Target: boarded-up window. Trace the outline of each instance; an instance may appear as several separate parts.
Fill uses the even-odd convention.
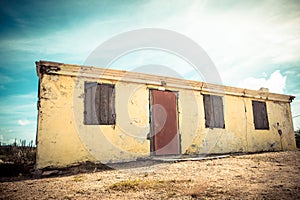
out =
[[[115,124],[115,102],[114,85],[108,84],[101,84],[94,82],[85,82],[85,89],[84,112],[84,124],[89,125],[111,125]]]
[[[221,96],[209,95],[203,95],[204,106],[205,116],[205,127],[208,128],[225,128],[224,118],[223,109],[223,103],[222,98]]]
[[[268,115],[267,114],[266,103],[264,102],[256,101],[252,101],[253,114],[254,122],[255,129],[269,129]]]

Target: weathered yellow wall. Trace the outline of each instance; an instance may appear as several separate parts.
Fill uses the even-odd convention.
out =
[[[199,104],[198,109],[200,112],[200,120],[199,125],[196,136],[193,138],[192,145],[187,148],[184,152],[188,154],[209,154],[216,153],[239,152],[246,151],[247,149],[246,140],[245,119],[243,99],[230,96],[223,96],[224,112],[225,129],[217,128],[211,129],[205,127],[203,96],[198,91],[199,95]]]
[[[149,121],[149,88],[158,88],[158,86],[152,85],[95,79],[90,79],[60,75],[50,75],[44,74],[40,81],[40,105],[38,127],[37,168],[65,166],[87,161],[107,163],[119,161],[127,161],[150,156],[150,141],[146,138],[150,130]],[[205,128],[203,97],[199,91],[195,91],[183,89],[177,89],[166,86],[166,89],[178,92],[178,113],[181,154],[204,154],[238,152],[249,152],[277,150],[292,150],[296,149],[289,103],[266,101],[270,130],[254,130],[252,104],[253,99],[227,95],[223,96],[225,129],[214,128],[214,129]],[[94,81],[115,84],[116,96],[115,95],[116,125],[84,125],[84,81]],[[279,122],[283,137],[279,136],[276,123]]]
[[[52,75],[54,76],[44,75],[40,82],[40,91],[38,125],[37,152],[37,168],[52,167],[61,167],[79,162],[90,160],[94,160],[93,158],[84,147],[76,132],[73,110],[73,102],[72,100],[73,96],[72,92],[74,87],[74,80],[70,77]]]
[[[204,115],[204,108],[202,96],[198,97],[202,100],[199,101],[200,113],[199,112],[200,122],[196,135],[193,139],[190,146],[183,146],[182,153],[193,154],[213,154],[218,153],[241,152],[277,151],[282,150],[295,150],[296,148],[293,132],[293,126],[289,103],[266,101],[266,103],[270,130],[255,130],[253,117],[252,104],[252,100],[258,100],[256,99],[227,95],[223,96],[224,112],[225,129],[215,128],[213,129],[205,128]],[[190,140],[189,130],[185,130],[182,126],[182,136],[183,140]],[[279,122],[283,134],[280,138],[276,123]],[[189,108],[181,108],[187,110]],[[191,108],[189,112],[193,112]],[[189,104],[185,104],[187,107]],[[189,147],[186,150],[185,147]]]
[[[65,76],[53,76],[45,75],[41,80],[40,91],[40,104],[38,134],[38,145],[37,168],[43,168],[49,166],[63,166],[86,161],[101,162],[108,163],[108,162],[133,160],[139,157],[150,156],[150,143],[146,136],[149,132],[149,104],[148,91],[145,85],[133,84],[118,82],[118,83],[107,81],[91,79],[91,80]],[[116,126],[106,125],[83,125],[84,115],[84,81],[95,81],[115,84],[116,95],[115,106],[117,117]]]

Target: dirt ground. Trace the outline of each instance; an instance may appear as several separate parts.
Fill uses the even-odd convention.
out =
[[[83,173],[74,175],[48,178],[8,181],[4,181],[0,182],[0,199],[290,199],[300,199],[300,151],[293,152],[281,152],[265,153],[237,156],[230,156],[226,158],[197,161],[188,161],[172,163],[161,163],[150,166],[135,168],[112,170],[90,173]]]

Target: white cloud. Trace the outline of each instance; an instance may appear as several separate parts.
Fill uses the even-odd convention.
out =
[[[199,1],[193,1],[190,5],[186,12],[176,13],[176,15],[170,15],[161,21],[161,27],[169,28],[185,35],[191,38],[204,48],[215,64],[218,69],[224,84],[234,86],[244,78],[263,68],[268,72],[275,66],[280,65],[284,62],[294,62],[299,61],[300,42],[299,37],[300,30],[297,25],[300,19],[299,14],[293,9],[288,16],[285,11],[296,6],[291,3],[283,7],[282,3],[265,1],[259,4],[251,5],[252,10],[247,6],[239,7],[239,3],[233,7],[228,7],[227,12],[210,7],[211,2],[199,3]]]
[[[32,93],[22,94],[16,94],[2,97],[0,100],[0,106],[1,114],[4,115],[9,115],[13,117],[14,118],[19,117],[16,119],[21,118],[26,119],[31,118],[35,118],[36,114],[36,106],[37,96],[36,92],[30,92]]]
[[[0,74],[0,77],[1,83],[9,83],[14,81],[14,79],[8,76],[6,76],[2,74]]]
[[[21,119],[23,120],[18,120],[18,124],[22,126],[25,126],[31,124],[31,122],[30,121],[26,119]]]
[[[26,38],[22,37],[17,39],[12,39],[0,40],[0,45],[4,46],[11,50],[23,52],[34,53],[35,55],[44,56],[48,59],[55,61],[70,63],[76,63],[81,64],[92,51],[100,44],[107,39],[118,33],[123,32],[122,27],[116,26],[127,22],[125,20],[119,19],[99,22],[99,19],[96,19],[86,24],[81,24],[81,28],[75,27],[71,29],[65,30],[59,30],[54,33],[52,31],[50,34],[37,37],[33,38]],[[43,48],[37,49],[36,46],[40,46],[38,45],[43,44]],[[64,60],[58,60],[56,59],[63,59]],[[43,58],[37,58],[38,60]]]
[[[246,88],[251,89],[257,90],[261,88],[261,87],[268,88],[270,92],[279,93],[284,93],[284,91],[286,83],[286,76],[283,76],[280,71],[281,70],[277,70],[273,72],[269,78],[270,79],[264,78],[257,78],[251,77],[247,78],[238,84],[238,87]]]
[[[296,72],[292,70],[289,70],[285,71],[285,74],[295,74]]]
[[[14,132],[13,130],[5,128],[0,128],[0,139],[1,145],[7,144],[11,144],[15,141],[13,139],[15,135],[13,134]]]
[[[9,96],[12,98],[20,99],[25,100],[23,99],[29,100],[33,100],[37,99],[37,92],[29,92],[31,93],[23,94],[17,94]]]

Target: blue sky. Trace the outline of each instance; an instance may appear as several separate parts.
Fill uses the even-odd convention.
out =
[[[82,0],[62,1],[27,1],[1,0],[0,5],[0,91],[1,95],[0,104],[0,142],[9,143],[16,139],[35,140],[37,111],[36,106],[38,81],[35,70],[35,61],[46,60],[77,64],[83,64],[90,53],[99,45],[113,36],[131,30],[145,28],[160,28],[175,31],[184,35],[198,43],[207,53],[215,64],[222,79],[222,83],[226,85],[258,89],[262,87],[268,87],[273,92],[295,95],[296,98],[292,104],[292,116],[300,115],[300,3],[296,1],[250,1],[233,1],[229,0],[219,1],[210,0],[208,1],[160,0],[134,1],[86,1]],[[195,79],[192,69],[187,70],[188,66],[181,60],[164,52],[146,51],[139,51],[117,60],[111,67],[130,70],[136,66],[148,64],[161,64],[174,67],[179,74]],[[294,128],[300,128],[300,117],[294,119]]]

